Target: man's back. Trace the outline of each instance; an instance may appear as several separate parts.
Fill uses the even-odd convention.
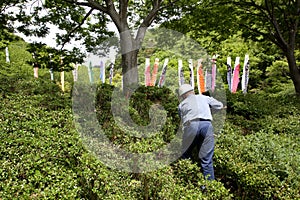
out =
[[[197,95],[191,94],[180,103],[178,109],[179,107],[179,112],[183,122],[184,123],[190,120],[197,119],[197,118],[201,119],[212,120],[212,114],[211,116],[210,106],[216,109],[221,109],[223,106],[223,104],[215,99],[214,98],[203,95]]]

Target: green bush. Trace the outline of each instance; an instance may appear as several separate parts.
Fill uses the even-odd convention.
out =
[[[186,160],[176,160],[171,165],[146,173],[133,173],[117,171],[106,166],[89,151],[76,129],[85,128],[95,133],[94,122],[83,124],[87,127],[80,127],[81,123],[74,124],[74,120],[88,122],[95,113],[100,125],[112,142],[131,152],[141,153],[154,151],[172,140],[180,127],[177,109],[178,101],[176,95],[166,88],[148,87],[142,86],[135,91],[130,98],[118,98],[117,110],[127,109],[133,124],[140,126],[160,125],[162,115],[166,117],[166,122],[148,138],[133,137],[140,133],[121,121],[124,113],[120,112],[114,116],[112,110],[112,95],[115,88],[107,84],[95,85],[84,83],[73,85],[71,73],[66,73],[67,90],[64,94],[59,87],[59,82],[50,82],[48,70],[40,69],[40,79],[33,79],[32,67],[12,59],[12,63],[8,64],[1,61],[0,78],[2,82],[0,89],[1,100],[0,105],[0,195],[1,199],[299,199],[300,177],[300,153],[299,129],[300,105],[299,98],[285,93],[270,94],[266,93],[250,94],[244,95],[240,93],[227,95],[228,114],[222,134],[217,135],[214,161],[216,181],[204,181],[198,162]],[[82,97],[82,102],[71,102],[71,92]],[[73,112],[79,105],[82,111],[87,111],[88,115]],[[87,100],[96,101],[96,107],[86,104]],[[206,191],[199,190],[202,185],[206,186]],[[155,109],[156,115],[151,114]],[[95,94],[89,93],[95,90]]]
[[[232,191],[236,193],[235,196],[239,197],[261,199],[294,199],[299,198],[299,193],[300,181],[299,176],[300,170],[298,165],[300,158],[297,154],[300,149],[298,143],[294,139],[281,135],[268,134],[264,132],[245,136],[237,135],[231,130],[227,130],[226,135],[222,135],[218,140],[218,144],[216,148],[216,159],[215,157],[216,171],[223,182],[227,183],[227,187],[231,188]]]
[[[244,134],[254,133],[263,129],[267,129],[270,130],[270,126],[274,128],[274,133],[298,133],[297,128],[300,105],[300,99],[293,95],[281,96],[272,96],[265,93],[253,94],[247,94],[245,95],[240,93],[236,94],[231,94],[227,93],[227,107],[228,105],[227,114],[227,120],[242,128]],[[285,126],[286,130],[280,127],[279,123]],[[290,123],[292,126],[286,126],[286,122]]]
[[[167,88],[146,87],[142,86],[135,91],[129,99],[121,95],[121,96],[114,100],[118,104],[113,108],[116,114],[113,116],[111,105],[112,97],[112,92],[115,88],[109,85],[102,84],[97,87],[96,102],[97,117],[99,121],[108,137],[116,143],[134,152],[142,152],[153,151],[171,140],[177,132],[180,123],[177,110],[178,100]],[[136,126],[143,128],[145,127],[148,135],[151,131],[155,131],[150,135],[154,135],[148,139],[147,137],[131,137],[135,134],[144,134],[144,132],[139,132],[139,128],[131,128]],[[149,113],[153,105],[158,107],[155,113],[153,113],[151,121]],[[160,122],[165,113],[166,115],[166,122],[161,127]],[[152,126],[146,126],[152,121]]]
[[[13,90],[5,85],[0,87],[6,91],[2,93],[3,97],[0,106],[1,111],[0,120],[1,143],[0,148],[0,195],[2,199],[176,199],[180,198],[187,199],[196,199],[202,196],[208,199],[217,199],[213,197],[230,197],[228,191],[218,182],[206,183],[201,176],[199,168],[191,168],[189,163],[178,163],[173,167],[169,166],[149,173],[141,174],[136,174],[116,171],[108,168],[91,154],[87,150],[74,126],[71,99],[69,93],[62,93],[58,85],[42,77],[36,80],[25,76],[20,80]],[[173,95],[169,99],[165,89],[161,89],[165,94],[160,101],[164,104],[168,111],[167,115],[170,119],[168,126],[162,131],[171,131],[164,135],[159,134],[150,140],[130,140],[129,135],[121,139],[122,133],[110,117],[110,95],[113,87],[103,84],[104,89],[98,97],[101,102],[98,114],[106,114],[98,120],[108,129],[108,134],[114,134],[120,137],[118,141],[132,151],[141,152],[146,152],[158,147],[170,139],[178,124],[177,110],[173,108],[177,100]],[[194,180],[188,183],[174,172],[186,165],[186,169],[194,170],[200,177],[194,176]],[[133,104],[131,114],[136,121],[143,123],[143,117],[148,113]],[[198,186],[204,183],[210,185],[211,191],[204,195]],[[149,88],[149,98],[159,98],[155,90]],[[142,90],[131,98],[140,98]],[[193,170],[188,172],[193,175]],[[152,104],[150,100],[145,102]],[[143,112],[138,112],[139,108]]]

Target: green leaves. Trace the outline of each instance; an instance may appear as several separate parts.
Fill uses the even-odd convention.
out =
[[[177,97],[174,96],[171,91],[166,88],[148,87],[141,86],[134,92],[129,101],[129,108],[127,108],[126,100],[121,99],[117,101],[118,105],[116,109],[120,110],[119,112],[113,111],[121,115],[112,115],[111,106],[111,97],[114,87],[104,84],[97,87],[96,107],[98,119],[106,134],[115,144],[120,145],[125,149],[135,152],[151,152],[160,148],[172,139],[176,133],[179,125],[179,120],[177,108],[178,102]],[[152,127],[148,127],[148,133],[139,132],[133,128],[126,124],[124,113],[127,109],[131,118],[132,118],[133,122],[140,126],[147,126],[151,121],[153,122]],[[151,134],[151,137],[145,138],[134,137],[134,134]],[[160,126],[160,122],[164,119],[159,118],[165,114],[167,115],[166,123]],[[150,114],[151,110],[151,106],[157,106],[157,113]],[[166,111],[166,113],[159,109],[161,105]],[[121,118],[121,122],[116,119]],[[158,131],[153,133],[153,129]],[[122,123],[124,123],[124,127],[122,127]],[[138,133],[133,133],[134,130]]]
[[[65,50],[59,51],[53,48],[51,48],[41,43],[33,43],[29,45],[27,50],[32,54],[32,58],[28,60],[28,64],[32,65],[36,63],[37,64],[39,68],[52,68],[54,72],[55,71],[69,71],[73,69],[72,63],[82,63],[83,61],[84,56],[78,48],[74,48],[70,51]]]
[[[296,93],[300,91],[299,75],[298,65],[295,61],[297,57],[293,53],[299,49],[299,38],[300,31],[297,24],[298,24],[300,13],[295,11],[300,7],[295,1],[278,1],[274,0],[258,1],[221,0],[215,1],[206,0],[192,6],[191,10],[191,4],[187,4],[187,9],[182,8],[182,17],[173,19],[164,23],[163,26],[177,30],[187,34],[198,42],[207,49],[210,54],[217,53],[221,55],[227,54],[231,54],[230,49],[222,49],[220,44],[232,37],[238,39],[243,38],[248,46],[246,50],[256,53],[250,56],[251,72],[253,65],[253,57],[257,57],[261,63],[265,62],[258,51],[254,50],[257,46],[252,42],[259,42],[260,45],[263,45],[261,52],[273,56],[274,52],[269,51],[269,47],[273,46],[281,51],[280,53],[287,58],[289,65],[289,69]],[[254,71],[256,80],[251,83],[254,78],[250,78],[250,84],[257,86],[259,81],[263,76],[258,79],[259,74],[256,66]],[[236,51],[240,50],[240,43],[231,40],[231,44],[235,46]],[[264,68],[262,71],[264,74],[266,66],[261,65],[259,68]]]
[[[237,196],[245,195],[257,199],[294,199],[299,197],[298,189],[300,185],[299,178],[293,179],[299,177],[300,169],[298,164],[300,157],[296,156],[300,150],[299,135],[300,126],[299,121],[299,109],[300,103],[296,96],[289,95],[285,96],[281,94],[273,95],[261,94],[249,94],[245,95],[239,94],[231,95],[227,95],[228,107],[227,122],[221,136],[217,138],[217,142],[215,155],[216,173],[220,175],[222,180],[231,191]]]
[[[255,134],[244,136],[240,135],[236,127],[232,123],[228,123],[225,129],[224,135],[218,138],[216,148],[215,156],[216,172],[223,175],[222,179],[235,195],[239,197],[244,194],[248,197],[250,196],[257,199],[264,199],[268,198],[272,199],[276,198],[281,199],[291,199],[298,198],[299,194],[297,192],[300,183],[298,177],[295,181],[291,180],[299,176],[299,168],[295,164],[299,162],[299,156],[294,156],[299,151],[298,138],[293,136],[272,134],[271,132],[260,131]],[[268,127],[268,123],[264,124]],[[229,130],[230,127],[234,129]]]
[[[32,72],[32,67],[22,63],[31,55],[23,49],[27,46],[21,41],[10,44],[15,53],[10,64],[6,64],[4,58],[1,59],[0,80],[4,83],[0,87],[0,93],[2,100],[0,104],[0,141],[0,197],[6,199],[78,199],[82,198],[89,199],[185,199],[234,199],[239,198],[243,195],[256,199],[299,199],[300,179],[299,181],[299,148],[299,112],[300,108],[299,99],[291,95],[243,94],[228,94],[228,111],[227,120],[222,134],[217,136],[214,161],[217,181],[205,181],[197,163],[186,160],[175,161],[171,165],[146,174],[135,174],[115,171],[108,168],[87,151],[73,124],[72,104],[69,93],[62,93],[59,87],[48,79],[48,70],[41,69],[39,79],[33,81]],[[152,137],[147,139],[133,138],[123,133],[114,121],[111,112],[111,95],[114,87],[103,83],[97,90],[97,109],[99,121],[114,143],[134,152],[148,152],[160,147],[172,139],[172,135],[178,127],[177,99],[168,88],[141,87],[130,97],[130,114],[136,123],[147,124],[149,120],[149,111],[154,102],[162,104],[167,111],[167,121],[163,130]],[[206,185],[207,192],[203,193],[200,189],[200,185]],[[66,81],[72,82],[70,73],[66,73]],[[90,91],[90,83],[81,85]],[[19,69],[19,64],[25,65]],[[118,106],[123,106],[119,100]],[[274,67],[278,64],[284,63],[274,63]]]

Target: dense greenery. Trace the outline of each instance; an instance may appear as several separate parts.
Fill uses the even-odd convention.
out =
[[[33,79],[32,67],[25,64],[20,70],[12,57],[11,64],[5,64],[3,59],[1,63],[1,81],[9,83],[1,85],[1,113],[0,117],[1,123],[1,151],[0,194],[3,199],[131,199],[177,199],[181,197],[192,198],[201,197],[212,199],[231,196],[220,182],[205,182],[198,166],[189,162],[177,162],[172,165],[147,174],[136,174],[120,172],[107,168],[98,160],[89,153],[83,145],[74,125],[73,120],[70,88],[64,94],[56,83],[49,80],[48,70],[40,70],[40,75],[38,79]],[[200,190],[199,185],[207,184],[209,193],[203,194]],[[68,72],[67,81],[72,83],[72,78]],[[185,179],[188,174],[192,175],[190,179]],[[25,48],[20,50],[16,49],[20,54]]]
[[[297,26],[299,22],[299,11],[291,4],[297,1],[225,1],[221,0],[211,1],[175,1],[171,9],[165,9],[171,5],[163,1],[145,1],[145,5],[132,1],[97,1],[79,2],[55,0],[49,1],[41,7],[41,1],[34,1],[39,5],[32,7],[30,15],[26,15],[26,1],[4,1],[0,2],[0,99],[0,199],[285,199],[300,199],[300,138],[300,99],[294,95],[295,80],[299,82],[293,69],[299,69],[299,30]],[[168,49],[151,48],[153,44],[172,47],[180,52],[183,47],[188,56],[198,54],[194,45],[185,36],[179,39],[168,34],[161,33],[155,34],[155,29],[144,37],[143,33],[152,22],[161,19],[168,21],[164,26],[185,33],[207,50],[208,54],[219,54],[217,66],[222,78],[226,81],[226,56],[241,57],[250,53],[251,69],[248,95],[239,91],[235,94],[227,93],[227,113],[223,129],[216,131],[216,144],[214,161],[216,181],[207,181],[203,178],[196,154],[193,160],[176,160],[168,165],[146,173],[137,173],[113,169],[97,156],[94,150],[99,151],[105,147],[96,142],[86,143],[84,136],[80,130],[85,129],[94,136],[96,132],[93,123],[83,123],[90,120],[89,115],[78,115],[73,109],[81,107],[97,117],[96,123],[101,125],[105,134],[113,144],[129,152],[138,153],[152,152],[169,143],[180,128],[180,120],[177,114],[178,99],[174,92],[177,87],[177,57]],[[139,26],[141,31],[136,38],[129,34],[132,44],[142,45],[138,54],[130,58],[117,58],[114,85],[102,84],[96,80],[93,85],[88,82],[87,66],[80,66],[79,82],[73,83],[70,62],[82,62],[82,56],[77,49],[72,52],[53,49],[41,44],[28,44],[13,34],[12,20],[22,22],[17,29],[27,35],[43,36],[50,31],[45,24],[51,22],[67,32],[56,36],[62,50],[72,37],[83,42],[89,50],[98,53],[116,40],[103,42],[114,34],[106,29],[108,20],[100,11],[108,14],[117,25],[119,33]],[[164,59],[169,58],[166,83],[167,87],[140,87],[125,98],[116,98],[112,105],[113,92],[120,89],[122,69],[138,66],[138,73],[143,74],[145,57],[159,58],[162,64]],[[142,126],[148,126],[151,137],[137,137],[140,132],[131,128],[132,123]],[[66,72],[64,93],[61,89],[59,77],[62,67]],[[33,77],[32,62],[38,62],[40,66],[38,79]],[[95,107],[90,107],[85,102],[90,96],[96,102]],[[5,62],[5,46],[10,50],[10,63]],[[54,81],[50,81],[49,69],[54,64]],[[19,13],[11,14],[9,8],[16,6],[20,9]],[[138,160],[135,164],[141,168],[150,163]],[[74,102],[74,94],[83,97],[83,102]],[[186,73],[188,57],[182,57]],[[121,65],[124,60],[135,64],[130,66]],[[274,20],[267,24],[261,17],[266,17]],[[48,9],[48,15],[38,15],[44,9]],[[140,43],[144,40],[150,44],[150,48]],[[94,77],[98,76],[99,70],[94,68]],[[127,109],[130,119],[121,111]],[[201,185],[206,185],[206,190],[199,189]],[[162,128],[152,130],[152,125]],[[166,121],[161,120],[161,116],[166,116]],[[35,61],[32,57],[32,53],[36,53]],[[143,83],[143,75],[138,82]],[[60,56],[65,57],[63,64]],[[86,5],[92,9],[85,10]],[[95,13],[92,20],[91,13]],[[89,144],[95,145],[91,149]],[[89,95],[93,90],[95,94]]]
[[[300,48],[299,43],[299,38],[300,31],[299,27],[300,11],[300,1],[254,0],[249,1],[245,0],[216,0],[214,1],[207,0],[199,2],[195,1],[190,1],[187,5],[182,7],[181,17],[172,19],[163,23],[165,26],[189,35],[193,38],[201,42],[211,53],[226,54],[230,52],[220,52],[220,43],[237,34],[239,35],[238,40],[243,38],[248,42],[259,41],[260,44],[267,45],[274,45],[281,53],[285,58],[288,64],[289,70],[289,77],[293,82],[296,93],[300,94],[300,73],[297,52]],[[263,47],[264,51],[269,47]]]
[[[300,129],[299,116],[300,101],[296,96],[288,94],[275,95],[263,94],[239,95],[228,95],[228,112],[224,134],[219,137],[218,145],[216,149],[216,158],[217,172],[221,175],[221,179],[239,196],[244,198],[265,199],[295,199],[299,198],[299,155],[299,133]]]
[[[57,0],[49,1],[33,0],[11,1],[6,0],[0,3],[1,24],[0,47],[5,47],[8,41],[12,39],[10,33],[14,28],[26,35],[45,36],[50,32],[49,24],[57,25],[62,32],[55,37],[62,51],[66,43],[71,42],[85,46],[88,51],[100,55],[107,54],[110,50],[109,46],[116,45],[122,56],[118,67],[122,68],[123,80],[126,83],[138,82],[138,72],[136,68],[139,64],[137,55],[142,47],[146,31],[153,22],[172,29],[186,34],[192,38],[208,51],[209,55],[218,54],[221,66],[225,63],[226,56],[242,56],[246,53],[250,54],[251,71],[254,78],[250,80],[250,88],[263,87],[267,84],[275,84],[268,79],[265,83],[266,75],[274,75],[282,81],[291,80],[297,93],[299,93],[300,87],[299,58],[299,1],[254,0],[250,1],[228,0],[217,0],[213,2],[209,0],[197,1],[178,0],[165,2],[160,0],[154,1],[127,1],[123,0],[117,1],[112,0],[102,1],[88,1],[78,2],[69,0],[65,1]],[[112,31],[108,30],[109,22],[113,22],[116,27],[120,37],[120,42],[115,38]],[[183,41],[175,41],[174,47],[179,49],[183,46],[193,46]],[[49,55],[45,55],[42,61],[49,62]],[[170,42],[172,37],[166,38],[161,35],[159,36]],[[76,49],[72,52],[78,55],[80,49]],[[159,57],[165,57],[164,52],[160,52]],[[18,8],[21,12],[11,12]],[[59,63],[59,56],[54,61]],[[133,35],[134,29],[139,30]],[[15,24],[15,21],[21,22]]]
[[[71,73],[66,73],[66,81],[68,86],[63,94],[60,88],[59,81],[50,81],[49,72],[45,69],[39,69],[39,79],[34,79],[32,67],[26,63],[26,59],[31,57],[30,53],[26,52],[26,44],[20,40],[10,44],[11,52],[11,63],[5,63],[5,57],[1,53],[0,86],[1,103],[0,126],[0,195],[2,199],[299,199],[300,177],[300,171],[299,164],[300,160],[299,131],[300,103],[298,98],[291,94],[291,90],[270,93],[260,92],[244,95],[239,93],[235,94],[227,94],[227,116],[224,128],[221,133],[217,135],[215,158],[216,181],[208,182],[203,179],[197,160],[191,161],[176,160],[170,165],[148,173],[141,174],[125,172],[110,169],[88,151],[75,127],[72,109],[71,93],[73,82]],[[97,86],[97,109],[99,122],[107,127],[106,132],[113,142],[133,152],[148,152],[169,141],[180,123],[176,111],[178,100],[167,88],[141,87],[134,93],[130,100],[130,114],[136,123],[144,125],[150,122],[148,111],[154,101],[164,106],[167,111],[167,125],[161,131],[149,140],[131,138],[122,132],[111,116],[110,103],[113,86],[102,84]],[[206,185],[206,192],[200,190],[200,185]]]

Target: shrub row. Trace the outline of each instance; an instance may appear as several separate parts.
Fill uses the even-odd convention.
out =
[[[0,148],[0,195],[2,199],[181,199],[196,199],[200,198],[207,199],[230,199],[231,195],[220,182],[208,182],[204,180],[198,166],[190,162],[176,162],[171,166],[166,166],[162,168],[148,173],[142,174],[123,172],[111,169],[106,166],[88,151],[75,127],[71,99],[69,93],[62,93],[57,84],[43,78],[35,80],[26,77],[15,86],[13,91],[5,86],[1,87],[6,90],[2,94],[0,121],[0,137],[1,141]],[[173,129],[178,127],[172,124],[174,120],[177,120],[173,106],[169,106],[171,111],[167,113],[169,124],[163,131],[170,132],[164,136],[160,134],[156,135],[151,142],[147,143],[143,140],[135,141],[126,136],[123,141],[120,135],[119,144],[124,143],[124,147],[136,152],[145,152],[151,150],[155,142],[161,145],[171,137]],[[99,109],[106,115],[98,120],[108,126],[108,135],[122,134],[115,125],[113,120],[109,120],[110,111],[106,109]],[[130,113],[136,121],[143,122],[135,104]],[[176,104],[174,96],[169,98],[167,94],[160,101],[165,102],[165,105]],[[208,193],[201,191],[199,185],[207,184]],[[105,99],[109,99],[109,92],[99,95]],[[100,105],[109,105],[109,101],[103,104]],[[110,92],[109,86],[105,86]],[[189,179],[185,178],[191,175]]]
[[[300,128],[299,117],[300,103],[298,98],[292,95],[284,96],[272,96],[265,94],[252,94],[244,95],[240,94],[232,95],[228,94],[228,113],[226,123],[224,127],[223,134],[218,137],[215,158],[216,170],[220,179],[226,187],[231,189],[237,199],[299,199],[300,178],[300,168],[298,163],[300,162],[300,143],[299,136]]]
[[[34,80],[20,73],[21,79],[1,76],[1,80],[18,80],[14,86],[1,85],[2,100],[0,104],[0,133],[1,140],[0,151],[0,195],[2,199],[233,199],[299,199],[300,180],[299,133],[299,111],[300,105],[297,98],[287,96],[283,98],[265,95],[251,94],[245,96],[240,94],[228,95],[228,114],[224,129],[217,139],[215,156],[216,176],[218,181],[207,182],[203,178],[197,162],[177,160],[170,165],[151,172],[142,174],[117,171],[106,166],[92,154],[84,144],[83,139],[77,130],[82,124],[92,132],[94,128],[94,123],[80,123],[80,121],[89,121],[91,116],[87,115],[74,115],[74,109],[80,107],[79,111],[95,114],[106,135],[116,144],[129,151],[137,153],[150,152],[169,142],[179,128],[179,119],[177,113],[177,97],[166,88],[140,87],[129,99],[116,97],[118,103],[114,111],[128,109],[128,113],[134,124],[141,126],[156,125],[160,126],[161,117],[165,115],[166,121],[159,131],[155,129],[150,138],[132,137],[132,129],[124,123],[122,127],[123,112],[112,113],[112,95],[115,88],[108,85],[93,86],[84,84],[74,87],[73,94],[82,95],[83,102],[72,102],[69,93],[62,93],[58,85],[43,78]],[[96,107],[85,104],[89,98],[95,101]],[[200,191],[201,185],[207,185],[207,192]],[[89,95],[91,89],[97,93]],[[71,83],[71,75],[67,81]],[[153,111],[160,113],[153,115]]]

